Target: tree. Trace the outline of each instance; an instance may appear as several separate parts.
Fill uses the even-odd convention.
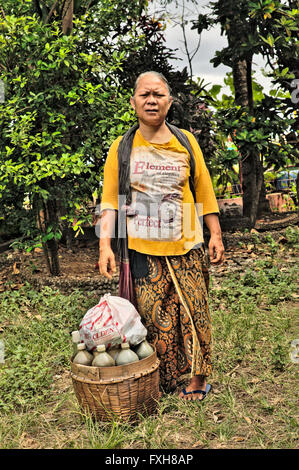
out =
[[[217,24],[221,25],[222,31],[226,36],[229,44],[221,51],[216,53],[216,57],[211,60],[216,66],[222,63],[232,68],[232,72],[234,88],[235,105],[240,108],[239,116],[247,115],[247,122],[260,123],[264,121],[255,118],[256,108],[253,98],[252,77],[252,62],[254,54],[261,54],[268,57],[270,45],[272,56],[282,60],[280,49],[275,49],[275,43],[280,45],[281,50],[286,50],[294,52],[294,39],[288,40],[292,35],[287,34],[287,18],[291,15],[293,19],[289,28],[295,28],[294,18],[297,13],[290,12],[282,2],[273,0],[246,1],[221,0],[210,3],[212,11],[211,15],[200,15],[194,26],[199,34],[205,29]],[[259,202],[263,184],[263,163],[258,145],[248,145],[248,135],[246,135],[247,146],[243,146],[245,153],[242,157],[243,209],[244,215],[250,218],[253,227],[257,216]],[[284,122],[280,120],[280,134],[286,134],[290,125],[295,123],[292,119]],[[266,133],[260,132],[256,129],[261,139],[266,138],[270,142],[273,138],[272,132]],[[262,106],[265,122],[269,113],[267,107],[269,100],[265,100]],[[226,118],[233,123],[235,116],[235,110],[231,108],[231,113],[226,112]],[[280,111],[285,110],[283,100],[275,102],[280,106]],[[257,134],[251,136],[250,141],[254,144]],[[275,21],[268,21],[275,15]],[[289,69],[279,73],[287,74]],[[291,146],[288,150],[294,151]],[[265,30],[267,34],[264,38]],[[280,39],[283,34],[284,39]]]
[[[166,47],[164,33],[164,24],[158,19],[153,18],[143,13],[137,20],[129,19],[126,24],[120,25],[117,31],[117,35],[123,37],[131,36],[138,47],[128,52],[124,59],[122,69],[117,72],[120,81],[125,88],[132,89],[139,74],[150,70],[154,70],[163,74],[171,83],[175,92],[178,82],[174,68],[169,62],[175,58],[175,51]],[[178,83],[182,83],[181,76]]]
[[[125,129],[132,118],[129,106],[129,95],[113,77],[120,67],[124,54],[115,50],[108,60],[95,52],[85,52],[81,39],[87,35],[87,21],[83,18],[74,20],[74,29],[71,35],[63,35],[59,21],[43,24],[36,15],[30,17],[5,16],[0,23],[0,37],[1,45],[0,56],[1,78],[5,85],[5,102],[0,105],[0,169],[1,198],[9,192],[22,189],[24,198],[27,194],[29,210],[26,215],[31,217],[33,229],[30,234],[43,246],[50,272],[54,275],[59,274],[59,264],[56,241],[61,237],[59,214],[59,207],[63,207],[70,219],[78,206],[90,196],[98,185],[107,147],[115,137]],[[34,225],[35,219],[40,222]]]
[[[43,25],[48,26],[46,42],[34,43],[37,48],[46,49],[46,57],[31,66],[40,70],[35,71],[36,80],[32,82],[39,91],[38,106],[33,97],[26,109],[36,109],[36,122],[40,119],[42,129],[47,119],[41,114],[46,110],[41,107],[43,95],[49,91],[45,84],[52,71],[54,88],[61,84],[60,89],[55,91],[52,102],[48,98],[48,108],[53,111],[53,117],[59,111],[59,119],[51,118],[53,124],[59,122],[63,129],[48,136],[48,146],[53,136],[64,143],[72,156],[79,149],[84,154],[82,172],[75,168],[74,160],[69,163],[69,173],[62,172],[62,177],[56,168],[49,191],[47,178],[36,177],[40,184],[40,190],[33,191],[23,181],[23,191],[27,191],[32,210],[31,215],[35,214],[31,223],[27,224],[24,235],[41,239],[50,271],[54,274],[59,273],[58,247],[56,239],[60,237],[61,219],[58,214],[64,214],[63,218],[72,222],[79,212],[82,216],[82,204],[86,199],[90,200],[92,190],[98,186],[107,148],[115,136],[130,124],[132,116],[127,108],[128,97],[127,92],[119,84],[116,73],[125,55],[138,46],[135,39],[121,38],[111,41],[111,35],[119,28],[122,23],[139,15],[145,2],[144,0],[135,0],[131,2],[120,0],[117,5],[105,0],[2,0],[2,15],[5,21],[7,11],[28,21],[33,17]],[[72,56],[72,50],[67,48],[62,63],[69,68],[69,74],[59,68],[53,73],[56,66],[53,56],[58,51],[48,45],[72,34],[76,35],[76,52]],[[17,182],[18,187],[16,192],[16,183],[6,179],[5,191],[2,195],[2,201],[14,184],[14,194],[22,195],[21,180]],[[6,83],[6,103],[10,93],[8,84],[9,78],[4,64],[3,79]],[[54,151],[47,163],[49,168],[55,160]],[[7,212],[12,210],[11,204],[13,199],[8,196]],[[75,227],[79,229],[84,217],[79,218]],[[32,57],[40,56],[38,51],[32,51]],[[36,226],[36,219],[41,213],[42,208],[42,217]],[[104,118],[109,117],[111,112],[113,118],[107,122]],[[23,91],[27,92],[27,85],[22,84]],[[82,22],[74,20],[76,15],[81,18]],[[60,145],[53,141],[53,149]],[[57,97],[62,98],[60,102],[54,101]],[[38,194],[44,197],[42,204]],[[29,91],[34,94],[35,86]],[[12,125],[5,122],[3,127]],[[6,46],[9,53],[9,45],[6,41]],[[24,226],[20,220],[20,225],[23,230]],[[30,47],[27,43],[27,54]],[[15,111],[20,112],[17,105]],[[100,88],[103,94],[98,94]],[[32,129],[33,135],[37,129]],[[75,58],[75,64],[71,59]],[[32,58],[28,58],[29,64]]]
[[[250,15],[258,22],[259,26],[258,35],[261,54],[265,57],[270,70],[268,76],[272,78],[274,88],[269,94],[274,97],[282,90],[286,92],[283,103],[284,107],[283,111],[284,115],[292,116],[296,119],[288,138],[289,142],[296,143],[296,139],[295,135],[299,127],[299,118],[296,112],[298,105],[298,100],[292,98],[294,84],[298,84],[299,76],[298,33],[299,5],[298,1],[281,1],[277,2],[252,2]]]

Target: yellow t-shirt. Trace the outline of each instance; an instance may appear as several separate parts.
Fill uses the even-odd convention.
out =
[[[190,156],[186,148],[182,146],[173,134],[168,143],[158,144],[146,141],[138,128],[134,137],[130,161],[130,181],[132,193],[132,202],[130,208],[134,215],[127,216],[128,247],[141,253],[160,256],[181,255],[186,253],[195,246],[203,242],[202,216],[211,213],[219,213],[219,209],[209,174],[201,150],[194,136],[189,132],[182,129],[189,139],[195,159],[195,173],[194,182],[196,197],[197,209],[195,209],[194,199],[189,186],[190,164]],[[121,136],[113,142],[110,148],[104,168],[104,178],[101,205],[101,210],[110,209],[118,210],[118,163],[117,152]]]

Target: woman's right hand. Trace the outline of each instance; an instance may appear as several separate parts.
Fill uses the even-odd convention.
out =
[[[115,256],[111,247],[111,238],[114,232],[116,215],[116,210],[105,210],[101,213],[100,224],[100,229],[99,252],[99,269],[100,273],[109,279],[112,279],[112,275],[116,272]]]
[[[112,249],[110,247],[106,247],[101,249],[100,250],[99,265],[99,269],[100,273],[109,279],[112,279],[112,275],[115,274],[116,270],[115,256]]]

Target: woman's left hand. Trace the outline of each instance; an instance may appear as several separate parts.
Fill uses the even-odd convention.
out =
[[[204,215],[204,221],[209,229],[210,232],[209,251],[210,262],[213,264],[221,264],[224,260],[224,251],[225,251],[222,239],[221,228],[220,226],[218,214],[212,213]]]
[[[212,234],[209,243],[209,252],[210,262],[213,264],[221,264],[224,260],[224,253],[225,251],[221,236],[213,235]]]

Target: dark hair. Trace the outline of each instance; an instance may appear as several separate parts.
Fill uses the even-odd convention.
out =
[[[171,94],[171,88],[165,76],[161,73],[154,71],[148,71],[141,73],[137,78],[134,85],[133,94],[135,95],[136,90],[138,86],[140,79],[147,75],[153,75],[160,79],[160,80],[164,82],[168,90],[170,96]]]

